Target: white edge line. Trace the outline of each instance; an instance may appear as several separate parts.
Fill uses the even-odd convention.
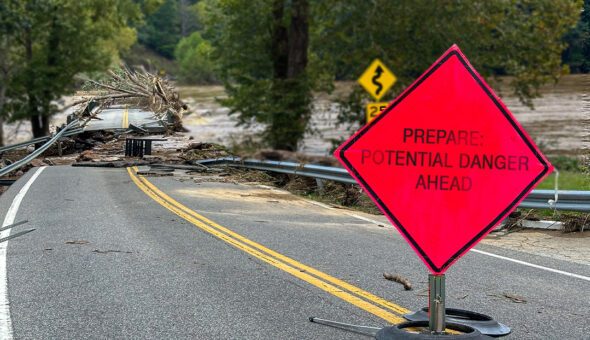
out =
[[[471,251],[485,255],[508,261],[535,268],[555,273],[588,281],[590,281],[590,277],[585,276],[564,271],[538,265],[524,261],[518,260],[503,256],[487,252],[476,249],[471,249]]]
[[[368,218],[352,213],[345,212],[347,213],[345,214],[355,218],[372,223],[373,223],[379,226],[385,227],[385,226],[389,227],[394,228],[393,225],[388,224],[390,223],[385,223],[381,222]]]
[[[326,204],[309,199],[308,202],[312,204],[329,210],[336,210],[336,209]]]
[[[380,222],[376,220],[368,218],[352,213],[348,212],[344,212],[346,215],[371,223],[375,224],[379,226],[395,228],[391,224],[384,222]],[[312,200],[308,200],[308,202],[314,205],[330,210],[338,210],[326,204]]]
[[[8,296],[7,268],[6,270],[7,241],[0,244],[0,339],[12,339],[13,335]],[[45,166],[39,168],[31,177],[15,197],[11,205],[6,214],[2,227],[13,224],[20,205],[25,195],[33,183],[45,168]],[[0,232],[0,239],[10,235],[10,229]]]
[[[512,262],[531,267],[555,273],[588,281],[590,281],[590,277],[585,276],[568,272],[547,267],[511,258],[495,254],[472,248],[471,251],[481,254]],[[346,215],[368,222],[376,224],[380,226],[384,226],[393,228],[393,226],[388,223],[383,223],[378,221],[363,217],[359,215],[353,213],[345,212]],[[311,201],[313,204],[332,210],[336,210],[329,206],[319,202]]]

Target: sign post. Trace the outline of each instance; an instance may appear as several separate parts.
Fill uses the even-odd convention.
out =
[[[446,328],[445,311],[445,302],[446,298],[445,285],[445,275],[443,274],[439,275],[429,274],[429,330],[431,334],[442,334]]]
[[[471,65],[457,46],[453,45],[420,77],[381,113],[336,150],[334,154],[403,236],[431,272],[430,283],[430,331],[435,334],[443,331],[445,326],[444,272],[484,237],[518,205],[526,196],[553,168],[505,106]],[[377,89],[373,81],[383,75],[373,63],[359,81],[376,99]]]

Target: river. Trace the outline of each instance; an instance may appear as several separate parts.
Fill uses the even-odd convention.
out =
[[[492,86],[512,113],[539,147],[549,156],[561,155],[580,156],[589,150],[590,142],[590,74],[576,75],[563,76],[557,85],[551,83],[541,87],[542,97],[533,100],[534,109],[525,106],[509,91],[507,78]],[[249,128],[236,126],[236,118],[228,115],[229,110],[217,103],[215,99],[226,97],[222,86],[182,86],[178,88],[181,96],[190,106],[192,112],[183,118],[183,123],[195,140],[214,142],[229,146],[243,142],[262,130],[262,126],[256,125]],[[353,134],[359,126],[336,126],[338,109],[333,100],[334,96],[344,93],[350,88],[352,82],[337,82],[335,93],[329,96],[321,95],[316,98],[311,123],[314,133],[308,133],[300,148],[301,152],[317,155],[328,155],[332,147],[331,139],[343,139]]]
[[[510,93],[506,80],[491,86],[500,96],[508,108],[543,152],[549,156],[563,155],[578,156],[582,155],[590,150],[590,74],[576,75],[563,76],[558,84],[546,84],[541,89],[542,97],[533,100],[534,110],[526,106]],[[189,104],[190,113],[183,118],[184,126],[189,130],[187,134],[199,141],[216,142],[230,147],[251,139],[256,140],[256,133],[262,131],[263,127],[257,124],[248,128],[236,125],[236,116],[228,116],[229,110],[217,103],[216,98],[226,97],[222,86],[212,85],[210,86],[180,86],[179,91],[183,99]],[[344,140],[354,133],[360,126],[337,126],[338,107],[333,101],[335,97],[345,94],[354,82],[337,82],[335,90],[331,95],[320,94],[315,100],[311,124],[314,133],[308,133],[299,149],[302,152],[315,155],[328,155],[333,148],[331,140]],[[23,121],[4,125],[6,144],[10,144],[31,138],[29,121]],[[52,125],[58,125],[65,122],[65,113],[52,117]],[[65,103],[73,97],[64,97]]]

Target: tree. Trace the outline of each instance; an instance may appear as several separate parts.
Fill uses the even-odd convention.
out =
[[[155,12],[146,18],[146,23],[138,28],[138,41],[148,46],[163,56],[169,58],[173,58],[175,47],[181,38],[180,23],[180,18],[177,0],[166,0]]]
[[[538,87],[549,80],[557,81],[567,70],[561,63],[561,52],[565,47],[561,39],[565,32],[576,23],[582,5],[581,1],[530,0],[476,1],[450,1],[416,0],[359,2],[350,0],[321,2],[325,7],[321,12],[330,14],[314,32],[312,50],[327,64],[334,65],[333,74],[342,79],[356,79],[372,59],[379,58],[394,72],[398,80],[386,100],[391,100],[429,67],[431,63],[453,44],[457,43],[478,71],[487,79],[500,75],[511,75],[510,84],[515,94],[525,103],[532,106],[531,98],[539,96]],[[368,96],[358,86],[343,103],[340,120],[359,123],[364,122],[363,102],[369,100]],[[333,6],[331,11],[326,11],[329,6]]]
[[[7,91],[8,100],[5,104],[4,111],[10,111],[12,119],[31,118],[33,136],[37,137],[49,134],[49,118],[55,111],[54,101],[69,91],[75,75],[79,73],[105,70],[121,50],[127,49],[135,40],[135,30],[129,27],[128,23],[141,21],[144,11],[154,10],[160,0],[146,0],[142,1],[128,0],[35,0],[25,1],[1,0],[5,4],[10,4],[22,23],[8,33],[8,37],[13,45],[10,51],[14,65],[14,71],[8,82]]]
[[[146,17],[146,22],[138,27],[138,39],[139,43],[147,46],[162,56],[170,59],[174,57],[175,48],[181,39],[190,36],[193,32],[202,30],[203,26],[197,15],[200,0],[165,0],[164,4],[156,11]]]
[[[188,0],[178,0],[178,4],[177,4],[179,16],[179,33],[182,38],[187,37],[193,32],[200,27],[192,7],[195,6]]]
[[[199,32],[193,32],[190,36],[182,39],[178,44],[175,51],[175,58],[179,67],[179,74],[184,81],[194,83],[211,83],[215,81],[215,66],[211,59],[212,47],[209,41],[203,39]]]
[[[311,114],[311,108],[313,83],[307,72],[309,33],[309,4],[307,0],[267,0],[250,3],[232,0],[223,0],[218,2],[210,1],[209,17],[207,21],[219,68],[219,75],[226,88],[229,97],[221,102],[230,108],[230,114],[238,114],[239,123],[248,125],[254,122],[262,123],[266,125],[263,135],[265,141],[274,148],[289,150],[294,150],[306,131]]]
[[[570,27],[575,26],[583,2],[566,0],[486,0],[466,1],[410,0],[388,1],[327,0],[312,2],[292,0],[265,0],[250,2],[235,0],[207,0],[208,8],[207,30],[219,65],[220,75],[229,96],[224,102],[243,124],[255,122],[266,124],[263,136],[268,144],[276,148],[294,150],[308,127],[313,92],[319,89],[329,89],[333,79],[356,79],[373,59],[380,58],[395,73],[398,80],[391,93],[398,93],[405,88],[450,46],[456,42],[483,76],[512,75],[511,87],[522,101],[531,105],[531,99],[539,95],[538,86],[550,80],[556,80],[568,70],[561,63],[561,53],[565,46],[561,39]],[[364,104],[369,97],[357,86],[350,96],[342,100],[340,120],[359,123],[364,119]]]
[[[4,121],[7,117],[7,113],[4,108],[7,98],[7,91],[9,83],[12,79],[17,62],[14,57],[17,52],[17,48],[13,43],[13,33],[21,28],[22,18],[19,14],[19,5],[16,0],[4,1],[0,2],[0,145],[4,145],[3,126]]]
[[[572,73],[590,73],[590,2],[586,1],[584,4],[584,10],[581,14],[580,19],[575,27],[570,30],[564,37],[563,40],[569,46],[562,52],[563,63],[568,65]]]

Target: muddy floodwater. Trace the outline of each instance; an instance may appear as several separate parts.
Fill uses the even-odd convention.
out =
[[[590,75],[567,75],[557,85],[551,84],[544,85],[541,90],[542,97],[533,100],[534,110],[527,107],[511,94],[506,80],[493,86],[496,93],[500,95],[505,104],[539,147],[549,156],[560,155],[580,155],[589,149],[590,141]],[[229,110],[216,102],[214,98],[223,98],[225,94],[222,86],[188,86],[179,88],[182,98],[186,100],[191,108],[191,113],[183,118],[185,127],[191,131],[187,133],[198,140],[215,142],[226,145],[239,143],[262,130],[261,125],[248,128],[236,126],[236,118],[228,115]],[[337,126],[338,107],[332,101],[333,96],[320,96],[316,99],[311,123],[315,133],[308,134],[300,148],[302,152],[318,155],[328,155],[332,147],[331,140],[347,138],[357,130],[360,126]],[[345,93],[352,83],[348,82],[336,83],[336,95]]]
[[[569,75],[562,78],[558,84],[546,84],[541,88],[542,97],[533,100],[534,110],[524,105],[511,93],[506,80],[492,86],[516,118],[535,142],[548,156],[565,155],[579,156],[590,150],[590,75]],[[252,126],[248,128],[236,125],[236,116],[228,116],[229,110],[217,103],[216,99],[225,97],[223,86],[182,86],[178,88],[182,97],[190,107],[190,113],[183,118],[183,123],[195,140],[213,142],[229,146],[241,143],[249,139],[256,139],[256,133],[262,131],[262,126]],[[335,91],[330,95],[319,95],[314,102],[314,110],[311,121],[312,127],[315,132],[307,134],[299,149],[303,152],[316,155],[328,155],[333,148],[331,140],[344,140],[353,134],[360,126],[337,125],[338,106],[332,101],[335,97],[344,95],[355,82],[337,82]],[[6,144],[31,139],[30,125],[28,121],[4,125]],[[52,125],[62,124],[66,119],[65,113],[52,117]],[[67,103],[73,97],[67,97],[62,100]]]

